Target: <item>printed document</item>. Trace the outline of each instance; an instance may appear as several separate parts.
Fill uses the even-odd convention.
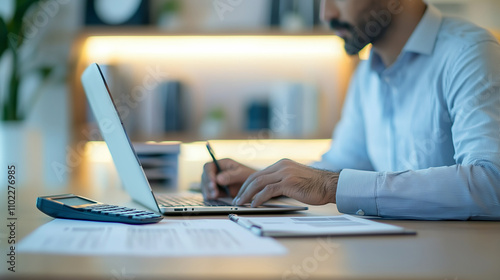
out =
[[[21,241],[18,250],[25,253],[59,254],[82,255],[130,255],[153,256],[217,256],[278,255],[286,253],[286,248],[273,239],[266,237],[259,237],[238,225],[228,220],[164,220],[157,224],[143,225],[130,225],[124,224],[60,219],[56,219],[42,226]]]
[[[264,236],[282,237],[289,236],[310,236],[333,235],[366,235],[389,234],[415,234],[415,231],[392,225],[373,221],[356,217],[350,215],[330,216],[284,217],[267,217],[245,218],[233,214],[229,216],[232,221],[253,233],[257,235]]]

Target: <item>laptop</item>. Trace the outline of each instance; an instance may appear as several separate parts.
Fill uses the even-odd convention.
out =
[[[99,65],[94,63],[87,67],[81,78],[87,98],[100,130],[110,152],[114,163],[125,190],[131,197],[135,201],[151,210],[165,215],[208,214],[249,213],[271,213],[307,210],[307,207],[277,204],[267,204],[254,208],[248,206],[237,206],[231,205],[231,198],[224,198],[205,202],[201,194],[168,194],[154,193],[150,185],[121,120],[106,82]]]

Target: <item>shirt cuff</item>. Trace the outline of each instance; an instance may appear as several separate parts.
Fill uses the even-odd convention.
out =
[[[364,171],[348,169],[344,169],[340,174],[337,189],[336,199],[338,211],[342,213],[373,216],[379,216],[376,202],[376,197],[377,179],[380,173],[369,171]]]
[[[339,168],[326,161],[317,161],[315,162],[309,163],[309,166],[313,168],[319,169],[326,170],[334,172],[339,172],[340,170]]]

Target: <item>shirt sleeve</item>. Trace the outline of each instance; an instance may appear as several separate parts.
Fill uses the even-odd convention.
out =
[[[357,84],[360,69],[364,66],[360,64],[353,77],[346,98],[342,113],[341,119],[334,131],[332,137],[332,144],[330,148],[326,153],[322,155],[321,161],[315,162],[311,164],[312,167],[334,171],[339,171],[345,168],[349,168],[361,170],[373,170],[372,164],[367,154],[365,132],[365,126],[360,103],[360,93]]]
[[[352,214],[356,213],[392,218],[436,220],[444,219],[463,220],[471,219],[490,220],[500,220],[500,47],[497,42],[485,41],[458,52],[454,58],[444,84],[449,115],[452,121],[452,135],[456,165],[418,170],[410,170],[402,172],[370,172],[351,169],[343,170],[339,179],[337,194],[337,205],[340,212]]]

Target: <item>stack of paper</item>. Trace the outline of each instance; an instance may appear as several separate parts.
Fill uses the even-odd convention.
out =
[[[19,252],[30,253],[38,253],[82,255],[132,255],[155,256],[222,256],[231,255],[235,256],[258,255],[274,255],[285,254],[288,250],[273,239],[258,237],[236,224],[228,220],[164,220],[157,224],[136,226],[124,224],[57,219],[40,227],[22,241],[19,246]]]

